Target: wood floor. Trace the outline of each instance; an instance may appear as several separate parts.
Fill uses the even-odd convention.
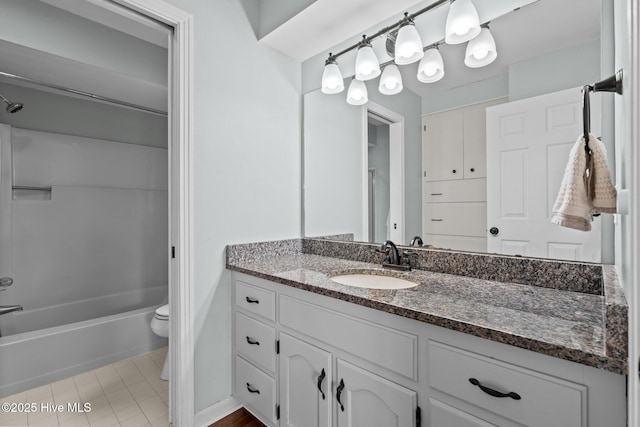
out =
[[[218,421],[208,427],[266,427],[258,420],[245,409],[241,408],[233,413]]]

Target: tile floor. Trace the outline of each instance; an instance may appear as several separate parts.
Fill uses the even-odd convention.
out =
[[[142,355],[127,359],[90,371],[49,384],[6,397],[0,397],[0,401],[3,405],[0,411],[0,426],[5,427],[43,426],[50,427],[106,427],[119,426],[123,427],[168,426],[168,383],[159,378],[167,350],[166,347]],[[22,409],[19,404],[28,404],[30,408],[34,408],[35,412],[5,412],[6,403],[16,403],[14,409]],[[90,405],[90,411],[79,411],[85,403]],[[61,411],[53,411],[61,406]],[[77,403],[77,407],[72,406]]]

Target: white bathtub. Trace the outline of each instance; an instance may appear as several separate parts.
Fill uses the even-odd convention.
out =
[[[167,288],[163,286],[143,292],[127,293],[55,306],[37,310],[18,312],[0,316],[0,330],[3,335],[0,339],[0,397],[9,395],[35,387],[167,345],[167,339],[156,336],[150,329],[150,323],[156,308],[166,302]],[[57,325],[40,329],[44,326]]]

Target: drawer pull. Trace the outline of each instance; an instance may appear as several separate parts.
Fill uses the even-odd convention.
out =
[[[469,378],[469,382],[475,386],[477,386],[484,392],[494,397],[501,398],[509,397],[515,400],[520,400],[521,396],[515,392],[503,393],[485,386],[480,383],[477,379],[473,378]]]
[[[249,384],[251,383],[246,383],[247,390],[251,393],[261,394],[260,393],[260,391],[258,389],[254,388]]]
[[[253,339],[248,336],[246,336],[246,340],[248,344],[253,345],[260,345],[259,341]]]
[[[442,193],[430,193],[430,195],[435,196],[439,196],[444,194]]]
[[[259,304],[259,301],[260,300],[251,298],[248,296],[245,298],[246,302],[251,304],[252,303]]]
[[[323,368],[320,375],[318,376],[317,383],[317,387],[321,394],[323,400],[325,400],[325,395],[322,389],[322,383],[326,375],[325,369]]]
[[[432,222],[441,222],[444,220],[442,219],[431,219]]]
[[[336,399],[337,401],[340,405],[341,411],[345,412],[344,411],[344,406],[340,399],[345,386],[343,379],[341,379],[339,385],[336,390]]]

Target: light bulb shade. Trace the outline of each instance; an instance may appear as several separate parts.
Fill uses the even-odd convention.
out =
[[[470,0],[454,0],[451,4],[447,17],[445,29],[445,42],[448,44],[459,44],[470,40],[477,36],[480,32],[480,24],[477,11]]]
[[[468,43],[466,50],[464,63],[469,67],[476,68],[485,66],[493,62],[497,57],[497,52],[494,38],[491,34],[489,28],[483,27],[479,35]]]
[[[370,80],[379,76],[381,72],[377,57],[370,44],[363,44],[358,50],[355,65],[355,78],[362,81]]]
[[[385,95],[394,95],[400,93],[403,89],[402,78],[400,72],[398,68],[395,64],[388,64],[384,69],[381,76],[379,86],[379,92]]]
[[[365,105],[368,101],[368,95],[366,86],[364,82],[356,79],[353,79],[350,84],[348,89],[347,96],[347,103],[354,105]]]
[[[424,56],[422,41],[418,32],[413,23],[408,23],[399,28],[395,45],[395,62],[399,65],[406,65],[420,60]]]
[[[424,83],[432,83],[444,78],[444,69],[442,56],[437,48],[430,48],[425,51],[424,55],[418,67],[417,79]]]
[[[332,62],[327,62],[324,69],[322,77],[322,92],[326,94],[335,94],[344,91],[344,84],[342,74],[336,62],[334,61]]]

